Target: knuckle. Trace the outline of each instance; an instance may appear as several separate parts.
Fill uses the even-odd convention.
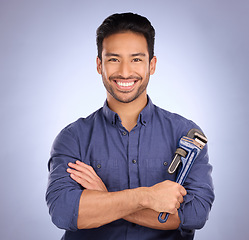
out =
[[[87,165],[87,168],[91,171],[93,171],[93,167],[89,165]]]

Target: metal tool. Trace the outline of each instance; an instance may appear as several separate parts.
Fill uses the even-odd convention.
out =
[[[181,169],[177,177],[176,182],[180,184],[182,186],[195,160],[208,141],[204,134],[199,130],[197,129],[192,129],[188,132],[187,136],[183,136],[179,141],[179,146],[176,150],[175,155],[168,169],[169,174],[173,174],[177,169],[181,162]],[[158,217],[159,222],[161,223],[165,223],[168,219],[169,213],[166,213],[166,217],[162,218],[163,212],[161,212]]]

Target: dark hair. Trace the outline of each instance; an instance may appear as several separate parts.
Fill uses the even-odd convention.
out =
[[[102,51],[103,45],[102,45],[104,38],[105,38],[113,34],[123,32],[130,31],[141,34],[145,37],[147,42],[149,55],[149,60],[151,60],[154,55],[154,47],[155,35],[155,31],[149,20],[146,18],[137,14],[129,13],[123,13],[119,14],[114,14],[105,19],[102,24],[98,27],[96,34],[96,39],[98,52],[98,56],[102,61]]]

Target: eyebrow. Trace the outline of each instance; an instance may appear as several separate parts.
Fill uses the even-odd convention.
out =
[[[120,55],[119,54],[111,53],[106,53],[105,56],[110,57],[108,56],[113,56],[120,57]]]
[[[145,57],[147,55],[144,53],[136,53],[131,55],[132,57],[141,56]]]
[[[120,54],[112,53],[106,53],[105,56],[108,57],[113,56],[117,57],[121,57],[121,55]],[[136,53],[129,55],[132,57],[142,56],[144,57],[147,55],[144,53]]]

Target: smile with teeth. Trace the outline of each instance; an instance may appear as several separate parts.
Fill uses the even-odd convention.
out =
[[[126,82],[116,81],[117,85],[121,86],[122,87],[129,87],[134,85],[135,81],[131,82]]]

